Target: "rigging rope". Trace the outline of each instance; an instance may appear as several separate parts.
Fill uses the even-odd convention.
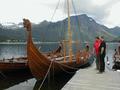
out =
[[[78,26],[79,34],[81,31],[81,39],[82,37],[83,41],[82,40],[83,44],[86,39],[85,38],[86,34],[83,35],[83,32],[81,28],[80,30],[80,17],[78,15],[76,18],[76,21],[78,21]],[[73,0],[72,1],[72,5],[75,13],[77,16],[77,14],[74,2],[73,1]],[[89,29],[89,28],[88,27],[88,29]],[[89,36],[89,33],[88,34]],[[89,43],[90,43],[90,42],[89,41]]]
[[[58,9],[60,1],[61,0],[59,0],[56,7],[54,12],[51,18],[51,22],[55,14],[57,9]]]
[[[51,17],[50,21],[52,21],[58,8],[60,3],[60,0],[58,0],[58,2],[56,6],[52,16]],[[41,36],[46,36],[44,34]],[[49,28],[49,27],[48,26],[48,28]],[[44,38],[43,37],[43,39],[44,39]]]
[[[76,31],[76,40],[79,41],[78,37],[79,38],[79,34],[80,34],[80,21],[79,20],[81,20],[78,18],[78,16],[75,16],[75,18],[78,23],[77,24],[78,24],[77,26],[78,26],[78,32]],[[74,12],[77,15],[77,12],[73,0],[72,0],[72,6],[73,6]],[[77,49],[79,49],[79,42],[76,43]],[[77,27],[76,30],[77,30]],[[79,33],[78,32],[79,32]],[[78,44],[78,45],[77,45]]]
[[[75,16],[77,17],[75,17],[77,22],[79,23],[77,23],[78,25],[78,29],[80,34],[80,20],[79,16]],[[74,2],[73,1],[73,0],[72,1],[72,5],[74,10],[74,13],[77,15],[77,13]]]

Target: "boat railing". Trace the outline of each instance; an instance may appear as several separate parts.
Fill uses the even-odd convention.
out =
[[[4,58],[0,60],[1,63],[18,63],[16,62],[21,63],[27,63],[28,62],[27,58],[19,57],[21,58],[14,58],[6,59]]]

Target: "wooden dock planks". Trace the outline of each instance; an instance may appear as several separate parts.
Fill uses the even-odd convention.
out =
[[[78,71],[76,73],[71,79],[62,89],[63,90],[120,90],[120,72],[115,71],[111,71],[107,69],[109,68],[106,68],[105,72],[101,74],[98,73],[98,70],[95,69],[95,64],[92,64],[94,65],[88,68],[82,69],[81,69]]]

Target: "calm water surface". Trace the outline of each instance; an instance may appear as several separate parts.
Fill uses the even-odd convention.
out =
[[[35,77],[34,79],[33,77],[29,71],[23,71],[21,72],[13,73],[9,73],[5,75],[4,76],[1,72],[0,75],[0,90],[38,90],[39,87],[41,83],[41,81],[36,81]],[[26,45],[24,44],[0,44],[0,60],[4,58],[8,58],[17,57],[26,56]],[[67,82],[74,74],[67,76],[66,75],[61,77],[60,76],[58,77],[52,77],[54,78],[50,80],[49,76],[48,78],[45,82],[45,83],[42,88],[41,90],[58,90],[62,88]],[[107,55],[105,55],[109,57],[109,59],[110,63],[109,68],[111,68],[113,64],[112,63],[112,56],[114,52],[114,49],[118,47],[119,44],[120,46],[120,44],[116,43],[108,43],[107,46]],[[59,44],[48,44],[50,45],[40,44],[42,45],[37,45],[37,47],[41,49],[41,51],[45,52],[46,51],[55,50],[53,49],[57,48],[57,45]]]

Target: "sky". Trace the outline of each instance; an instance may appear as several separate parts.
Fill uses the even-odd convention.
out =
[[[67,11],[65,10],[66,6],[66,3],[63,2],[68,0],[0,0],[0,23],[7,23],[12,22],[17,23],[22,22],[23,17],[24,18],[27,18],[31,20],[31,21],[35,23],[39,23],[43,21],[43,20],[52,21],[58,21],[63,19],[66,18],[67,15],[66,14]],[[97,22],[106,26],[110,28],[117,26],[120,26],[120,18],[119,20],[120,14],[120,0],[73,0],[73,4],[74,4],[75,12],[73,8],[71,10],[70,13],[73,14],[75,13],[76,10],[77,14],[86,14],[90,17],[91,17]],[[70,3],[71,8],[72,8],[72,7]],[[60,4],[57,3],[60,2]],[[55,11],[55,15],[54,13]]]

